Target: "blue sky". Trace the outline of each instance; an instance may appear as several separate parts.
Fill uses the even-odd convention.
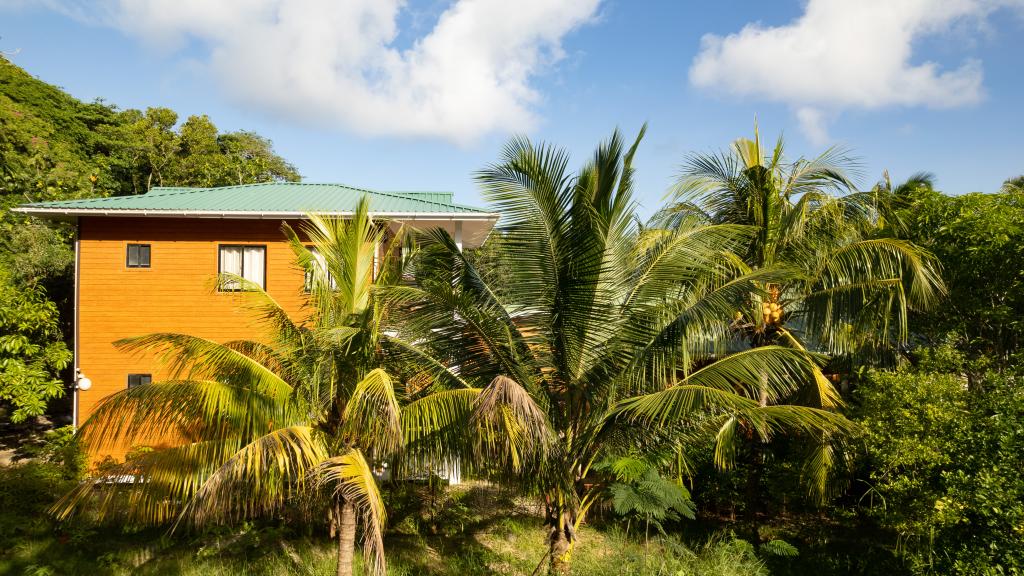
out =
[[[755,116],[768,139],[785,132],[790,157],[814,154],[833,144],[850,148],[863,164],[862,186],[868,187],[887,168],[897,181],[919,170],[932,171],[945,192],[995,191],[1006,178],[1024,173],[1024,67],[1024,3],[1020,0],[863,0],[672,2],[574,0],[565,2],[471,0],[403,2],[391,0],[219,0],[0,1],[0,49],[26,70],[82,99],[102,98],[121,107],[167,106],[182,116],[207,113],[222,130],[252,129],[272,139],[278,151],[295,164],[306,180],[338,182],[375,189],[453,190],[463,203],[480,202],[472,174],[497,159],[502,145],[515,131],[568,148],[578,165],[617,126],[631,137],[646,120],[650,129],[638,155],[638,196],[646,215],[656,209],[686,153],[724,148],[736,137],[751,135]]]

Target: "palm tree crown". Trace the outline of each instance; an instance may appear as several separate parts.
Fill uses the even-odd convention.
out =
[[[908,311],[930,307],[944,291],[934,259],[923,250],[891,233],[898,224],[894,216],[900,192],[880,186],[869,192],[857,192],[849,176],[858,168],[842,149],[831,148],[815,158],[787,162],[781,137],[772,150],[763,149],[755,128],[754,140],[738,139],[729,151],[716,154],[695,154],[688,157],[673,193],[674,202],[658,216],[660,221],[672,227],[691,218],[712,223],[744,225],[753,231],[752,239],[740,252],[747,269],[776,268],[783,280],[762,285],[767,298],[752,297],[733,323],[754,343],[779,343],[797,338],[806,345],[829,354],[845,354],[906,341]],[[930,182],[930,175],[920,174],[904,186],[914,187]]]

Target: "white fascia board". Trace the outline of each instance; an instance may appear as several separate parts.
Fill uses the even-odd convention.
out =
[[[52,208],[17,207],[10,210],[18,213],[41,216],[69,217],[96,216],[127,217],[131,216],[156,217],[205,218],[236,219],[303,219],[310,213],[332,216],[353,216],[352,212],[321,212],[315,211],[301,212],[216,211],[159,210],[119,209],[112,210],[72,208],[68,209]],[[497,221],[501,215],[494,213],[399,212],[370,212],[372,217],[408,220],[460,220]]]

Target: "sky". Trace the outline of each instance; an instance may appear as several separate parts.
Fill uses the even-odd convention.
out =
[[[449,190],[463,203],[482,204],[473,173],[499,160],[503,145],[515,134],[567,148],[578,167],[616,127],[631,140],[646,121],[649,129],[636,157],[636,195],[645,216],[657,210],[687,154],[722,150],[738,137],[751,137],[756,123],[764,140],[784,135],[789,159],[817,155],[832,145],[846,148],[859,161],[858,185],[868,189],[887,169],[896,182],[922,170],[934,173],[940,190],[953,194],[996,191],[1005,179],[1024,173],[1024,0],[779,0],[773,1],[515,0],[0,0],[0,51],[34,75],[86,101],[100,98],[121,108],[170,107],[181,115],[207,114],[221,130],[253,130],[267,137],[309,182],[335,182],[378,190]]]

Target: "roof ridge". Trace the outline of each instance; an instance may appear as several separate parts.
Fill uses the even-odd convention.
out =
[[[184,186],[161,186],[153,188],[168,188],[172,189],[179,188],[184,188],[194,190],[214,190],[244,188],[271,185],[298,186],[330,186],[347,188],[353,190],[369,192],[375,192],[371,190],[341,183],[331,182],[273,181],[266,181],[264,182],[259,182],[240,184],[236,184],[221,186],[202,187]]]

